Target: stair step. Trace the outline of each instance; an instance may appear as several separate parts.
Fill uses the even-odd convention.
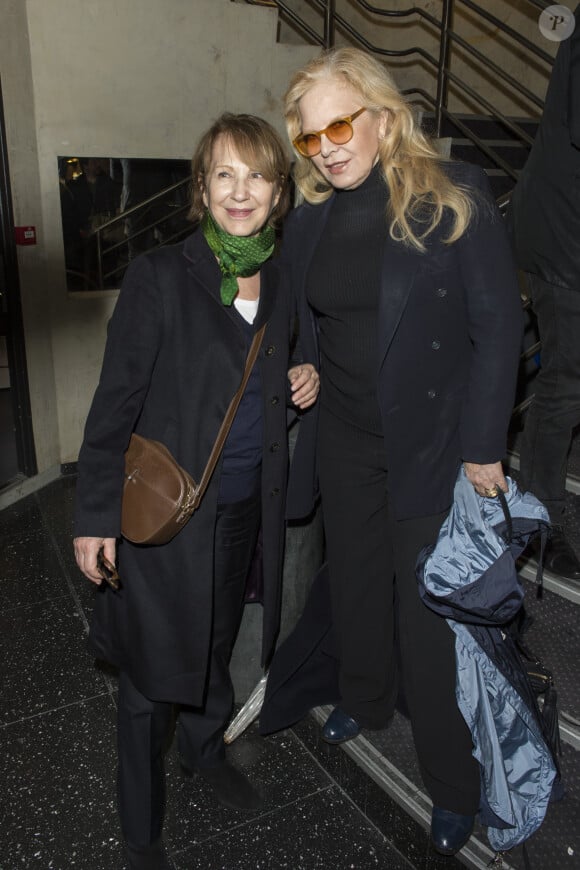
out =
[[[505,140],[510,140],[515,138],[511,130],[500,121],[490,116],[456,113],[456,117],[465,125],[477,135],[484,139]],[[538,120],[531,118],[522,118],[512,117],[508,119],[515,123],[531,136],[535,136],[538,126]],[[465,135],[454,123],[451,118],[444,118],[441,135],[461,138]],[[423,119],[426,128],[434,127],[434,117],[432,113],[425,113]]]
[[[486,145],[493,148],[500,148],[509,150],[514,149],[522,149],[529,150],[528,146],[520,141],[500,139],[485,138],[481,141]],[[451,137],[454,144],[464,146],[471,146],[478,147],[472,140],[466,137],[461,137]]]
[[[526,633],[525,641],[532,653],[552,671],[558,696],[559,724],[562,747],[560,762],[565,793],[564,800],[550,804],[544,824],[527,843],[531,867],[564,870],[578,865],[580,853],[580,832],[577,815],[580,798],[580,680],[577,675],[580,664],[580,622],[575,605],[580,604],[580,585],[567,583],[546,570],[544,576],[544,596],[539,600],[535,593],[536,562],[527,558],[518,568],[526,589],[526,608],[533,621]],[[381,731],[365,731],[354,740],[332,751],[343,752],[358,765],[363,774],[403,810],[421,830],[429,830],[431,805],[423,786],[414,748],[410,724],[398,711],[389,727]],[[487,868],[493,857],[485,830],[478,826],[467,847],[456,856],[457,864],[472,868]],[[353,779],[346,773],[338,780],[361,811],[370,818],[372,799],[362,785],[349,791]],[[502,870],[525,870],[526,866],[522,849],[518,847],[503,857]],[[576,512],[580,513],[580,503],[570,494],[570,511],[573,528],[571,538],[574,543],[574,531],[580,536],[580,522],[575,522]],[[406,856],[413,867],[438,868],[424,854],[419,860],[416,854]],[[390,832],[396,824],[390,816],[382,827],[376,820],[376,803],[374,822],[390,840]],[[316,722],[322,725],[331,709],[326,707],[313,711]],[[580,479],[569,475],[568,488],[580,492]],[[510,465],[519,465],[517,452],[510,454]],[[580,453],[580,438],[573,444],[573,453]],[[319,748],[317,758],[325,766],[324,751]],[[420,852],[422,841],[418,838],[416,851]],[[332,769],[336,770],[339,764],[336,760]]]
[[[424,790],[414,749],[410,723],[398,712],[387,729],[380,731],[366,731],[353,740],[338,747],[328,747],[319,737],[319,727],[326,719],[332,707],[326,706],[312,711],[312,720],[305,720],[294,728],[320,763],[337,781],[360,811],[399,849],[404,852],[395,840],[404,823],[393,813],[383,808],[383,816],[373,790],[376,786],[386,799],[398,805],[410,819],[406,829],[414,825],[427,832],[430,826],[431,802]],[[544,824],[527,843],[530,865],[535,870],[568,870],[578,865],[576,856],[580,855],[580,830],[576,821],[580,787],[580,753],[570,745],[564,745],[561,763],[563,781],[566,792],[564,800],[550,804]],[[417,835],[415,850],[405,856],[412,867],[448,870],[463,866],[480,870],[489,867],[494,855],[489,845],[485,829],[477,824],[474,833],[466,847],[453,859],[439,859],[431,849],[426,855],[421,836]],[[525,870],[526,865],[522,848],[517,848],[503,855],[502,870]],[[342,753],[361,770],[359,777],[351,773],[346,761],[339,762]],[[359,779],[363,776],[376,785],[366,787]]]
[[[580,622],[575,611],[563,597],[549,589],[552,578],[546,576],[544,597],[538,600],[534,594],[535,567],[528,563],[520,573],[526,580],[526,609],[534,619],[526,634],[525,641],[531,651],[553,672],[558,698],[562,752],[560,762],[565,794],[564,800],[550,804],[545,822],[527,845],[532,867],[562,870],[578,865],[572,863],[580,852],[580,829],[577,823],[577,810],[580,799],[580,683],[577,676],[580,665]],[[320,743],[327,752],[345,752],[361,769],[372,780],[417,823],[427,831],[430,824],[431,803],[424,790],[417,760],[409,721],[397,711],[388,728],[378,731],[367,731],[337,749],[328,747],[317,737],[320,763],[325,766],[324,756],[320,751]],[[468,846],[456,857],[462,865],[472,868],[486,868],[493,857],[484,828],[477,826]],[[503,870],[525,870],[524,855],[519,847],[504,856]],[[349,795],[364,814],[372,801],[364,789],[358,788]],[[332,708],[326,705],[312,712],[318,725],[323,724]],[[343,786],[348,794],[351,778],[345,774]],[[414,865],[412,856],[407,856],[414,866],[424,866],[422,862]],[[389,829],[383,831],[389,839]]]
[[[385,732],[367,732],[342,745],[339,750],[344,752],[387,794],[410,815],[412,819],[428,832],[430,828],[432,802],[417,782],[418,768],[413,780],[378,747],[376,735],[380,733],[386,740],[394,727],[399,733],[393,738],[398,742],[402,736],[401,746],[412,749],[412,739],[410,725],[400,714],[396,714],[394,723]],[[485,870],[495,854],[485,842],[485,832],[480,828],[474,834],[467,845],[456,858],[461,864],[474,870]],[[332,709],[332,706],[323,706],[312,711],[312,715],[318,724],[322,726]],[[509,862],[503,864],[502,870],[515,870]]]
[[[545,589],[574,604],[580,605],[580,587],[565,580],[545,569],[543,573],[543,585]],[[536,576],[537,564],[535,560],[530,559],[523,564],[519,570],[520,575],[529,581],[535,581]]]
[[[580,477],[576,472],[578,464],[579,458],[577,454],[580,449],[580,442],[575,438],[569,457],[569,462],[568,471],[566,479],[566,491],[570,494],[576,496],[580,495]],[[519,452],[515,446],[508,453],[507,459],[509,467],[515,471],[519,471],[520,465]]]
[[[497,169],[496,163],[475,143],[465,138],[458,140],[453,137],[451,152],[453,157],[472,163],[476,163],[485,169]],[[522,169],[526,162],[529,154],[529,149],[517,142],[503,142],[499,140],[489,140],[485,139],[484,144],[489,146],[494,152],[512,168],[516,170]],[[506,173],[499,170],[505,177]],[[512,185],[515,183],[510,179]]]

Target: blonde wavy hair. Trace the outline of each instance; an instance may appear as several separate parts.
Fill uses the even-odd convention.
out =
[[[446,161],[438,153],[432,141],[419,128],[412,109],[383,64],[362,50],[346,47],[327,51],[315,58],[294,74],[284,98],[287,130],[291,142],[302,132],[299,105],[300,100],[314,84],[326,79],[341,79],[360,93],[362,106],[378,115],[386,108],[390,114],[386,136],[379,141],[379,158],[390,193],[387,217],[391,238],[426,251],[424,241],[442,221],[447,209],[452,218],[450,230],[443,242],[451,244],[463,235],[473,215],[475,204],[469,188],[453,183],[441,167]],[[309,203],[321,203],[331,196],[333,188],[323,177],[312,161],[296,152],[297,160],[294,171],[295,184],[302,195]]]

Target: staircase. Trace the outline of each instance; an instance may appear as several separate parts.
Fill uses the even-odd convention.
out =
[[[531,147],[515,135],[496,119],[488,115],[469,115],[461,112],[458,116],[445,118],[442,125],[441,137],[450,137],[452,141],[451,154],[455,159],[477,164],[484,168],[489,178],[491,187],[496,199],[501,200],[509,194],[514,185],[514,176],[524,166]],[[538,126],[538,120],[513,119],[533,140]],[[424,125],[426,129],[433,130],[435,126],[435,117],[432,113],[424,115]],[[490,152],[498,156],[501,160],[514,174],[510,174],[490,156]],[[472,136],[465,136],[465,127]]]

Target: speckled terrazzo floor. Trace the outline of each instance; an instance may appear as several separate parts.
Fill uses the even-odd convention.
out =
[[[96,667],[84,646],[93,593],[75,567],[71,549],[71,523],[75,478],[66,476],[0,512],[0,666],[2,689],[0,696],[0,870],[70,870],[120,870],[124,867],[115,804],[115,676]],[[431,853],[426,832],[413,822],[342,752],[329,755],[329,764],[318,754],[316,726],[305,723],[299,728],[262,740],[253,727],[230,748],[235,763],[250,774],[266,796],[266,810],[251,815],[225,810],[201,781],[181,778],[173,750],[167,758],[168,794],[166,841],[175,870],[312,870],[322,868],[351,870],[455,867],[455,862],[443,862]]]
[[[94,593],[76,569],[71,548],[71,524],[75,479],[71,474],[0,512],[0,870],[124,870],[115,803],[115,675],[94,665],[84,646]],[[253,727],[231,747],[232,761],[251,776],[266,797],[266,809],[256,814],[235,813],[220,806],[202,781],[181,778],[173,749],[167,757],[168,801],[165,835],[174,870],[405,870],[460,870],[459,860],[439,858],[431,849],[427,831],[415,821],[341,749],[329,748],[320,739],[320,728],[310,716],[294,728],[263,740]],[[565,745],[563,767],[568,794],[564,802],[550,809],[548,820],[529,846],[533,870],[556,870],[580,867],[580,753]],[[577,666],[566,667],[575,656],[578,637],[574,606],[548,594],[536,613],[535,633],[544,625],[545,654],[558,676],[562,701],[569,710],[577,694]],[[398,715],[388,730],[367,735],[375,747],[420,790],[421,786],[407,721]],[[513,870],[524,870],[520,850],[508,858]],[[565,626],[567,639],[561,649],[555,641]]]

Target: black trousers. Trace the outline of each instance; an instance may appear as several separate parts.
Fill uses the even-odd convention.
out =
[[[455,674],[454,636],[446,621],[429,611],[419,597],[415,572],[416,557],[423,546],[434,542],[446,514],[396,522],[388,508],[388,476],[385,468],[383,439],[350,426],[322,409],[319,433],[319,469],[334,624],[339,648],[341,707],[366,728],[383,728],[393,714],[400,680],[411,721],[422,777],[434,804],[454,812],[474,814],[479,806],[480,782],[478,763],[472,758],[472,739],[455,700]]]
[[[533,492],[546,506],[553,522],[559,523],[565,506],[566,478],[568,458],[574,428],[580,425],[580,273],[577,289],[571,290],[551,284],[537,276],[528,274],[533,310],[537,318],[541,344],[541,368],[534,382],[534,400],[526,416],[520,456],[522,488]]]
[[[216,521],[214,549],[214,590],[212,636],[204,706],[200,707],[179,707],[178,742],[180,757],[190,767],[211,767],[223,762],[225,753],[223,734],[233,706],[234,694],[229,669],[229,663],[243,608],[245,584],[260,525],[260,497],[256,496],[238,503],[219,507]],[[117,732],[118,742],[118,800],[121,828],[126,841],[135,846],[147,846],[160,838],[163,824],[165,801],[164,756],[175,720],[176,709],[172,704],[149,699],[142,695],[126,673],[121,673],[119,684]]]

